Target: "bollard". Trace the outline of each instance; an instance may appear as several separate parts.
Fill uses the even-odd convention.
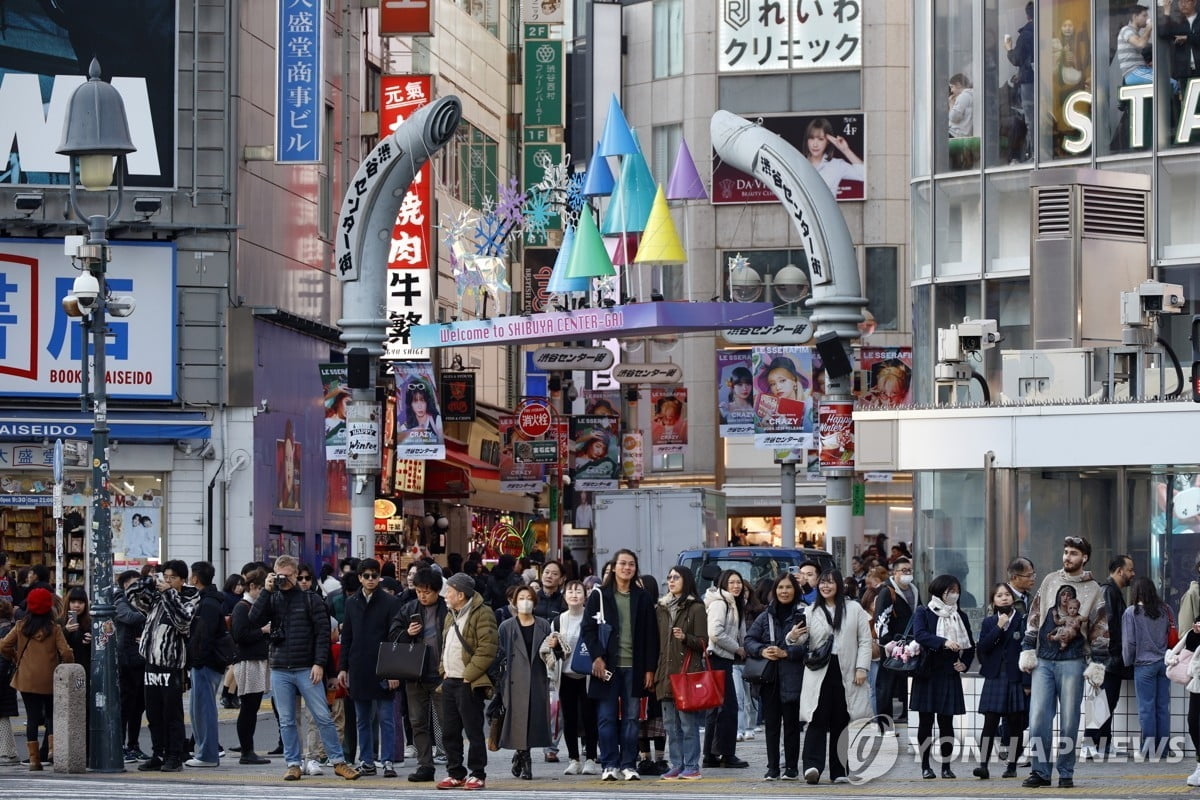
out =
[[[85,773],[87,765],[87,736],[86,711],[88,702],[86,673],[81,664],[70,663],[57,666],[54,671],[53,682],[53,722],[54,738],[53,769],[54,773]]]

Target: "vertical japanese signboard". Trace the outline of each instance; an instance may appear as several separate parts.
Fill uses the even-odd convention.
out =
[[[718,26],[718,71],[723,73],[848,68],[861,66],[862,0],[778,0],[774,2],[752,3],[747,0],[720,0]]]
[[[564,74],[563,41],[550,39],[549,24],[532,24],[524,26],[525,35],[524,90],[525,126],[550,127],[563,126]]]
[[[322,153],[321,139],[324,110],[321,62],[322,45],[323,5],[312,0],[278,0],[277,11],[276,72],[276,120],[275,159],[277,163],[308,164],[320,162]]]
[[[430,241],[431,191],[431,165],[427,162],[418,172],[401,204],[393,231],[387,267],[386,305],[388,329],[384,358],[388,360],[424,360],[429,358],[428,349],[410,347],[408,334],[413,326],[432,322],[433,288]],[[428,75],[382,76],[380,96],[380,137],[389,135],[406,119],[431,101],[433,79]]]
[[[524,166],[523,164],[524,186],[526,191],[543,181],[548,170],[555,164],[561,164],[564,156],[564,145],[560,143],[536,143],[530,141],[531,132],[545,131],[548,129],[525,127],[526,141],[523,148]],[[547,247],[549,243],[546,230],[561,230],[561,218],[552,206],[547,208],[548,220],[545,230],[535,230],[533,226],[527,226],[524,243],[529,247]]]
[[[432,0],[382,0],[379,5],[380,35],[386,36],[397,35],[406,35],[427,36],[433,33],[433,23]]]

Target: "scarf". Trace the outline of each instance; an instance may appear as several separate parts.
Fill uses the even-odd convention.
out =
[[[684,599],[684,595],[674,595],[669,593],[660,598],[659,604],[665,608],[668,612],[671,627],[676,627],[676,623],[681,606]]]
[[[972,646],[970,637],[962,621],[957,604],[951,605],[944,603],[940,598],[932,597],[928,603],[928,607],[938,618],[936,634],[940,637],[949,641],[955,641],[965,650]]]

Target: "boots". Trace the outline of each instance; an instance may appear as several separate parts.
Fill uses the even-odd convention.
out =
[[[54,757],[54,735],[49,733],[46,737],[47,751],[47,756],[45,759],[46,763],[53,763]]]
[[[40,754],[39,743],[36,741],[28,741],[27,746],[29,757],[29,771],[43,771],[43,768]]]
[[[521,767],[519,777],[525,780],[532,780],[532,762],[531,753],[528,749],[522,752],[521,759]]]

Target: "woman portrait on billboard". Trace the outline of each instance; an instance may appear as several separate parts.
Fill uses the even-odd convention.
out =
[[[300,510],[300,446],[295,440],[294,428],[292,420],[287,420],[284,429],[284,438],[277,441],[276,463],[278,508],[286,510]]]
[[[810,386],[808,378],[797,368],[794,361],[786,356],[777,356],[769,361],[765,360],[760,364],[757,379],[759,391],[756,407],[757,417],[763,421],[765,427],[777,430],[802,429],[806,422],[806,397]]]
[[[721,423],[728,424],[732,419],[740,421],[745,420],[752,420],[754,409],[753,373],[745,366],[737,366],[730,373],[725,382],[728,391],[725,398],[718,403]]]
[[[436,394],[432,390],[431,385],[423,376],[413,375],[405,382],[404,401],[398,419],[400,433],[411,434],[417,431],[425,431],[424,438],[437,442],[444,442],[444,435],[442,421],[437,404]],[[404,435],[401,441],[409,437]]]
[[[807,127],[805,133],[804,154],[823,179],[835,198],[839,198],[839,188],[843,181],[863,182],[865,178],[865,171],[863,159],[853,152],[845,137],[836,135],[832,125],[827,118],[822,117],[813,120]]]
[[[597,428],[591,428],[575,443],[576,461],[575,478],[617,479],[619,475],[619,465],[617,460],[610,452],[613,444],[611,433]]]

